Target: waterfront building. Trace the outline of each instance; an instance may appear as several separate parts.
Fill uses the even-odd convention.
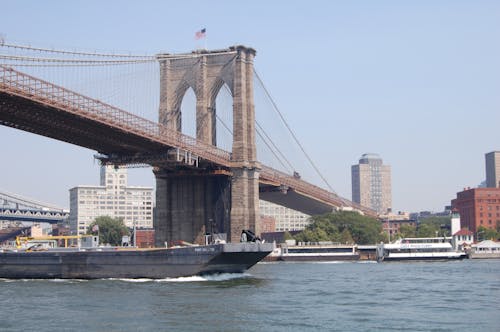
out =
[[[474,234],[473,232],[469,230],[464,228],[455,233],[452,234],[452,245],[455,250],[464,250],[464,248],[470,247],[474,242]]]
[[[357,203],[370,208],[381,214],[386,213],[391,210],[392,201],[391,186],[391,169],[389,165],[384,165],[382,160],[378,154],[366,153],[359,160],[359,164],[352,165],[351,169],[352,183],[352,200]]]
[[[126,168],[110,166],[102,166],[100,174],[100,186],[80,185],[70,189],[70,212],[69,221],[72,234],[85,234],[89,225],[99,216],[107,216],[115,218],[122,218],[126,226],[130,228],[136,227],[147,228],[153,228],[153,188],[149,187],[128,186],[128,176]]]
[[[493,188],[500,188],[500,151],[494,151],[489,153],[485,154],[486,178],[486,187]]]
[[[264,217],[272,217],[275,221],[275,231],[286,231],[303,230],[306,226],[310,224],[310,216],[295,210],[291,209],[269,202],[262,200],[261,199],[259,204],[261,219]]]
[[[452,200],[452,206],[454,210],[459,211],[461,228],[466,228],[475,233],[480,226],[493,229],[500,227],[500,188],[466,188],[462,191],[457,193],[457,198]]]
[[[389,219],[387,220],[382,220],[382,228],[384,232],[388,235],[390,241],[397,239],[399,234],[400,234],[400,229],[402,225],[407,225],[416,228],[417,224],[416,220],[408,219],[401,219],[397,220],[393,219]]]

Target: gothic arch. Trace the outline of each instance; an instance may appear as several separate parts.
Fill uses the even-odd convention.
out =
[[[180,107],[185,94],[190,86],[196,95],[196,138],[206,143],[215,144],[215,104],[217,95],[225,83],[231,89],[233,124],[232,147],[230,174],[224,178],[214,175],[199,176],[198,170],[193,170],[192,176],[186,169],[182,176],[178,176],[168,169],[156,169],[157,187],[157,215],[155,227],[158,231],[156,235],[156,243],[182,238],[190,242],[201,239],[207,228],[207,220],[211,218],[213,206],[211,202],[215,196],[223,195],[214,188],[216,181],[223,181],[231,196],[229,220],[224,219],[224,231],[229,233],[231,241],[238,241],[242,229],[250,229],[258,233],[258,193],[259,165],[256,159],[255,132],[255,116],[253,98],[253,59],[256,53],[254,49],[243,46],[235,46],[227,49],[210,51],[202,50],[184,54],[161,54],[157,56],[160,66],[160,99],[159,122],[171,130],[181,131],[180,122]]]

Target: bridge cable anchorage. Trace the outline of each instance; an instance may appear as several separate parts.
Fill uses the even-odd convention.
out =
[[[305,150],[293,131],[285,119],[274,100],[270,94],[264,83],[254,67],[254,73],[256,77],[262,86],[266,95],[270,100],[275,110],[278,114],[284,124],[301,150],[306,157],[309,162],[316,172],[331,191],[335,193],[332,187],[325,178],[319,170]]]
[[[0,47],[19,49],[25,50],[42,52],[63,54],[72,55],[94,56],[97,57],[107,57],[114,58],[112,57],[123,58],[134,58],[155,59],[155,56],[149,55],[143,55],[121,54],[106,53],[88,52],[83,52],[63,50],[59,50],[46,48],[42,48],[34,47],[26,45],[20,45],[12,44],[0,43]]]

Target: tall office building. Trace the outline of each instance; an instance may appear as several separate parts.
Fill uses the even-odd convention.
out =
[[[382,160],[379,155],[368,153],[362,155],[357,165],[352,165],[351,171],[352,179],[352,200],[357,203],[370,208],[381,214],[386,213],[391,209],[392,202],[391,191],[391,169],[389,165],[384,165]]]
[[[70,189],[70,212],[69,221],[72,234],[85,234],[89,225],[99,216],[107,216],[115,218],[123,218],[125,225],[130,228],[134,227],[153,228],[153,188],[149,187],[128,187],[127,168],[116,168],[113,166],[102,166],[100,176],[100,186],[95,186],[81,185]]]
[[[486,187],[493,188],[500,188],[500,151],[494,151],[489,153],[485,154],[486,176]]]

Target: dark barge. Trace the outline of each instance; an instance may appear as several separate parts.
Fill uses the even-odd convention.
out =
[[[56,248],[40,251],[18,250],[0,250],[0,278],[17,279],[89,279],[112,278],[147,278],[158,279],[222,273],[240,273],[246,271],[270,253],[274,247],[271,243],[245,242],[243,243],[228,243],[199,246],[191,246],[171,248],[145,249],[127,248]]]

